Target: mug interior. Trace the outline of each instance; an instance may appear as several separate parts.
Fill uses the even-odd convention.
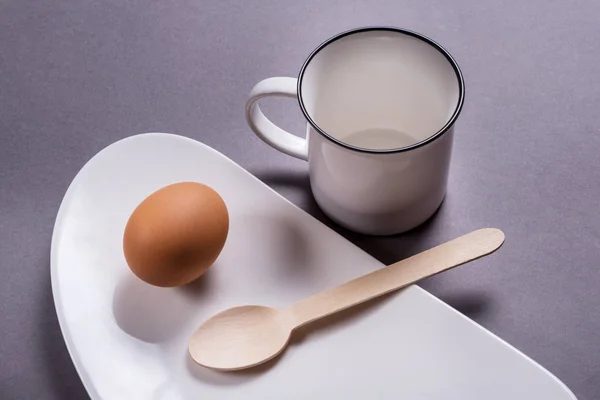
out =
[[[368,28],[339,35],[322,44],[307,60],[300,73],[298,90],[301,107],[310,123],[323,134],[351,148],[380,151],[393,151],[417,145],[440,134],[452,124],[461,108],[463,96],[463,84],[460,70],[448,53],[432,41],[414,33],[390,28]]]

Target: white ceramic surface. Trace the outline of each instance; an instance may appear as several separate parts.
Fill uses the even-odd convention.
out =
[[[571,400],[576,398],[560,381],[524,355],[418,287],[414,286],[297,334],[289,348],[278,360],[257,369],[236,373],[221,373],[204,369],[191,362],[187,353],[188,337],[202,321],[217,312],[235,305],[254,304],[283,307],[382,266],[379,262],[289,202],[219,152],[191,139],[165,134],[145,134],[127,138],[104,149],[86,164],[71,184],[60,207],[53,236],[51,262],[54,299],[65,342],[83,382],[93,400],[216,399],[371,399],[486,400],[524,399]],[[153,288],[134,277],[126,265],[121,249],[122,231],[130,213],[139,202],[157,188],[186,179],[211,184],[223,197],[231,213],[231,232],[223,252],[209,273],[187,288]]]
[[[269,78],[258,83],[252,90],[246,105],[246,118],[253,131],[268,144],[285,153],[308,161],[311,184],[316,201],[326,214],[339,224],[359,232],[382,235],[402,232],[415,227],[431,216],[440,205],[445,195],[453,138],[453,127],[464,101],[464,83],[458,66],[449,54],[436,43],[415,33],[388,28],[364,28],[343,33],[326,41],[311,54],[300,71],[299,78]],[[297,97],[307,120],[306,140],[286,132],[266,119],[257,102],[267,96]]]

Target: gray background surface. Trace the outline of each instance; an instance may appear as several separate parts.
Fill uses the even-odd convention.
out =
[[[438,214],[421,228],[397,237],[371,238],[338,231],[384,262],[390,262],[479,227],[492,226],[504,229],[508,242],[495,256],[425,281],[422,286],[532,357],[564,381],[581,400],[600,399],[600,175],[600,3],[592,1],[428,1],[328,1],[52,1],[1,0],[0,9],[0,311],[0,399],[86,399],[86,395],[65,348],[55,313],[50,284],[49,255],[52,227],[61,199],[73,177],[88,159],[108,144],[132,134],[154,131],[170,132],[195,138],[224,153],[304,209],[326,222],[310,195],[306,164],[277,152],[256,138],[244,123],[243,108],[249,90],[258,80],[271,76],[295,76],[308,53],[329,36],[356,26],[383,24],[413,29],[436,39],[456,57],[467,83],[466,105],[456,126],[455,147],[448,197]],[[295,100],[268,101],[265,111],[283,126],[301,134],[304,125]]]

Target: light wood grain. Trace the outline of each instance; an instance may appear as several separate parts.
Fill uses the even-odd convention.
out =
[[[494,252],[501,246],[504,240],[504,233],[497,229],[488,228],[475,231],[446,243],[353,280],[325,292],[316,295],[293,305],[289,310],[294,317],[296,325],[300,326],[318,319],[412,284],[419,280],[429,277]]]
[[[222,370],[236,370],[255,366],[271,359],[283,351],[293,330],[303,325],[367,301],[395,290],[401,289],[418,281],[492,253],[502,246],[505,238],[503,232],[497,229],[487,228],[478,230],[421,253],[348,282],[337,287],[299,302],[284,310],[279,310],[262,306],[245,306],[228,309],[210,318],[195,331],[190,340],[189,351],[192,358],[199,364],[210,368]]]

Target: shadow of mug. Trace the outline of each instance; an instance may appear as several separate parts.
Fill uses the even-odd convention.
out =
[[[253,174],[264,183],[278,191],[291,193],[297,205],[317,219],[383,263],[387,265],[408,257],[429,248],[428,243],[432,243],[431,235],[440,219],[443,218],[443,204],[429,219],[419,226],[405,233],[387,236],[370,236],[351,231],[337,224],[327,217],[315,201],[311,190],[309,178],[307,172],[281,172],[257,172]]]

